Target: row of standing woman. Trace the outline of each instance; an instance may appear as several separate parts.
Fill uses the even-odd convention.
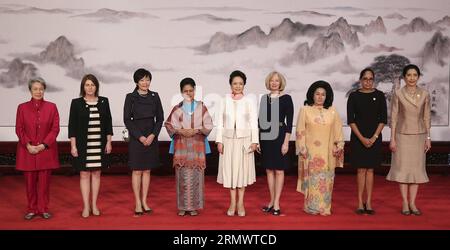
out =
[[[165,123],[163,110],[158,93],[150,91],[151,73],[144,69],[138,69],[134,74],[135,90],[126,96],[123,115],[124,122],[129,132],[129,166],[132,171],[132,186],[135,198],[135,216],[153,212],[147,201],[151,170],[159,166],[158,138],[163,122],[172,140],[170,146],[175,170],[178,214],[195,216],[204,205],[204,170],[206,166],[206,154],[211,152],[207,138],[213,127],[212,120],[204,103],[195,100],[195,82],[191,77],[181,80],[180,87],[183,100],[173,108]],[[230,203],[226,212],[227,216],[245,216],[244,196],[245,188],[256,181],[254,152],[261,153],[261,166],[266,169],[270,199],[262,209],[264,213],[281,214],[280,200],[284,182],[284,171],[289,168],[288,150],[292,129],[294,108],[292,98],[283,92],[286,86],[284,75],[272,71],[265,79],[266,88],[271,92],[261,97],[259,115],[251,100],[244,95],[246,76],[242,71],[233,71],[229,78],[231,93],[221,100],[217,123],[216,142],[219,155],[219,164],[217,181],[230,191]],[[297,191],[304,193],[304,211],[310,214],[330,215],[335,167],[343,167],[343,154],[344,144],[341,120],[337,111],[333,106],[333,90],[326,81],[318,81],[309,86],[304,107],[300,109],[296,127],[296,153],[299,157]],[[415,206],[418,184],[428,182],[425,167],[425,154],[430,148],[430,101],[428,92],[416,85],[421,71],[414,65],[407,65],[402,72],[406,86],[395,92],[392,98],[391,121],[391,135],[392,164],[387,179],[399,183],[403,201],[402,214],[420,215],[421,211]],[[32,97],[31,101],[19,105],[17,112],[16,130],[19,140],[17,151],[17,169],[24,172],[27,188],[28,210],[24,218],[28,220],[38,215],[48,219],[49,185],[51,170],[59,167],[56,139],[59,132],[59,117],[56,105],[43,99],[46,84],[42,78],[29,80],[29,89]],[[101,169],[110,166],[108,155],[112,152],[111,139],[113,134],[111,113],[107,98],[99,96],[99,82],[94,75],[86,75],[81,81],[79,98],[72,100],[68,127],[74,166],[80,173],[80,186],[83,203],[82,217],[101,214],[97,204],[100,182]],[[356,214],[375,214],[372,207],[373,169],[381,164],[381,132],[387,121],[387,108],[384,94],[374,88],[374,72],[367,68],[360,73],[361,88],[351,93],[347,103],[347,119],[352,131],[350,143],[352,165],[358,168],[358,203]]]

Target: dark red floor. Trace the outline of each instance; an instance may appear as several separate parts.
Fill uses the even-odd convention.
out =
[[[153,176],[150,187],[149,205],[154,209],[154,213],[137,218],[133,216],[134,203],[130,177],[125,175],[112,175],[102,176],[102,184],[99,200],[99,207],[102,213],[100,217],[92,216],[86,219],[80,217],[82,205],[78,176],[52,176],[50,210],[54,217],[49,220],[36,218],[31,221],[22,220],[27,206],[23,176],[0,176],[0,229],[165,229],[198,229],[202,230],[215,229],[379,229],[450,229],[450,176],[430,175],[430,183],[420,186],[417,205],[423,212],[423,216],[404,216],[400,214],[401,200],[398,185],[385,180],[383,176],[376,176],[373,205],[377,215],[371,216],[360,216],[353,213],[356,206],[356,184],[354,175],[337,175],[334,188],[332,208],[333,215],[326,217],[309,215],[303,212],[303,195],[296,192],[296,176],[287,176],[281,201],[282,215],[278,217],[261,213],[259,208],[268,201],[268,193],[265,176],[259,176],[255,184],[247,188],[245,200],[247,217],[228,217],[224,214],[228,207],[229,192],[216,183],[214,176],[207,176],[205,183],[205,209],[196,217],[177,217],[174,178],[170,176]]]

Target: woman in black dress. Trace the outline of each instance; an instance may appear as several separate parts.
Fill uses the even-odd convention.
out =
[[[126,96],[123,113],[125,125],[129,132],[130,138],[128,148],[128,165],[132,171],[132,185],[135,198],[135,215],[141,215],[144,213],[151,213],[152,209],[147,204],[147,197],[150,180],[150,170],[159,166],[159,161],[158,138],[164,120],[163,109],[158,93],[149,90],[152,75],[147,69],[141,69],[136,70],[133,77],[136,87],[134,91]]]
[[[357,168],[358,198],[358,207],[355,212],[358,214],[367,214],[372,215],[376,212],[372,208],[371,202],[373,185],[373,168],[381,165],[382,157],[382,136],[381,132],[387,121],[387,108],[384,93],[374,88],[374,79],[375,75],[373,69],[367,68],[361,71],[360,78],[361,88],[351,93],[348,99],[347,106],[347,121],[352,130],[350,144],[351,149],[350,160],[351,165]],[[366,203],[363,202],[363,197],[364,189],[366,189]]]
[[[112,126],[112,119],[108,99],[98,95],[99,91],[99,82],[94,75],[89,74],[82,77],[80,88],[80,97],[72,100],[70,111],[68,127],[71,146],[71,154],[73,157],[73,167],[80,172],[80,187],[84,206],[81,216],[85,218],[89,217],[90,212],[96,216],[100,216],[100,211],[97,206],[97,201],[100,185],[101,168],[109,167],[108,155],[111,153],[112,147],[111,142],[113,133]],[[92,188],[92,211],[89,204],[90,192]]]
[[[281,214],[280,203],[280,198],[284,182],[284,171],[288,169],[289,165],[289,160],[287,155],[292,128],[293,116],[293,104],[291,96],[287,94],[282,94],[286,85],[286,81],[283,75],[274,71],[267,76],[265,82],[266,87],[270,92],[269,94],[262,96],[260,104],[259,117],[261,162],[262,167],[266,169],[267,178],[270,195],[270,202],[262,208],[263,212],[271,213],[277,216]]]

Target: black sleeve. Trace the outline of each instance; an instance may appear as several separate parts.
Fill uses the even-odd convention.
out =
[[[104,114],[106,117],[105,121],[106,123],[104,127],[107,135],[113,135],[112,120],[112,119],[109,102],[108,98],[104,97],[105,103],[105,109],[106,113]]]
[[[351,92],[349,96],[347,102],[347,124],[350,125],[351,123],[355,123],[355,117],[354,100],[354,93],[356,92]]]
[[[161,130],[162,125],[164,121],[164,116],[162,104],[159,96],[157,92],[156,94],[157,100],[156,117],[155,116],[156,120],[155,126],[153,132],[153,134],[156,136],[154,137],[158,137]]]
[[[293,121],[294,107],[293,102],[291,96],[289,96],[286,109],[286,116],[287,128],[286,132],[288,133],[292,133]]]
[[[77,99],[72,99],[70,109],[68,127],[68,138],[74,137],[76,138],[77,137],[78,125],[77,127],[78,119],[78,114],[79,112],[77,108]]]
[[[387,124],[387,108],[386,99],[384,93],[380,91],[380,98],[379,96],[380,101],[379,103],[381,107],[380,108],[381,111],[379,115],[379,123]]]
[[[129,132],[129,134],[138,140],[142,136],[144,136],[141,131],[137,128],[132,118],[132,109],[133,103],[132,98],[130,94],[127,94],[124,105],[123,113],[123,117],[124,123]]]
[[[261,131],[261,123],[264,122],[263,119],[263,115],[265,111],[266,108],[267,110],[267,106],[265,102],[264,101],[266,97],[266,95],[262,95],[260,101],[259,105],[258,120],[258,127]],[[267,116],[266,117],[267,119]]]

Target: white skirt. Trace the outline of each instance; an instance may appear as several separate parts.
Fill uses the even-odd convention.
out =
[[[254,152],[249,153],[248,150],[251,144],[251,137],[237,138],[234,133],[233,138],[223,137],[223,154],[219,154],[219,162],[217,182],[221,184],[226,188],[238,188],[245,187],[252,184],[256,181],[255,165]]]

